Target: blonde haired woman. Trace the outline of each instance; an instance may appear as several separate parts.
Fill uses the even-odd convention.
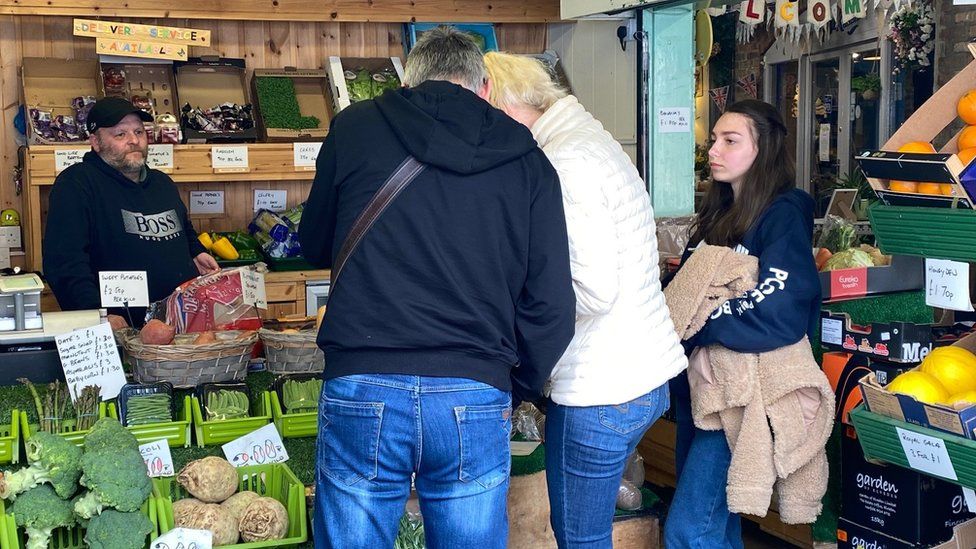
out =
[[[569,239],[572,274],[577,301],[576,335],[551,374],[546,427],[546,464],[553,529],[560,547],[610,548],[615,502],[626,460],[647,429],[669,406],[668,381],[686,368],[687,362],[661,292],[653,212],[645,186],[623,149],[591,114],[554,82],[547,68],[534,58],[492,52],[485,56],[491,87],[489,102],[529,128],[560,176]]]

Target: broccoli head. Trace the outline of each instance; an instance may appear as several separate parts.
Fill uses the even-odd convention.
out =
[[[11,499],[23,492],[41,483],[50,483],[61,498],[69,498],[76,492],[79,478],[81,474],[81,449],[57,435],[41,431],[34,434],[25,443],[27,460],[30,466],[11,473],[0,474],[0,498]]]
[[[141,512],[129,512],[125,513],[112,510],[106,510],[89,520],[84,540],[90,549],[142,549],[146,543],[146,538],[153,530],[153,523]]]
[[[17,525],[25,529],[28,537],[26,549],[47,549],[54,528],[71,526],[76,522],[72,509],[71,502],[60,498],[52,487],[47,485],[39,485],[21,494],[12,505],[10,511],[14,516]]]
[[[85,437],[84,442],[84,448],[85,452],[90,452],[104,449],[105,448],[114,448],[118,449],[131,448],[138,450],[139,444],[135,436],[121,425],[118,420],[108,417],[98,420]]]
[[[151,482],[141,453],[136,449],[107,448],[99,451],[86,451],[82,458],[82,475],[79,483],[89,489],[88,493],[76,500],[74,507],[75,513],[83,519],[88,519],[102,512],[103,508],[113,508],[122,512],[137,512],[151,493]]]

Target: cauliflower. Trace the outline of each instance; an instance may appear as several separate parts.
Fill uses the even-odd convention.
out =
[[[30,489],[18,497],[12,505],[10,511],[14,516],[17,525],[25,529],[28,537],[26,549],[47,549],[54,528],[72,526],[76,522],[71,506],[71,502],[60,498],[52,487],[47,485],[41,485]]]
[[[152,532],[153,524],[141,511],[124,513],[113,510],[106,510],[97,516],[92,518],[88,524],[84,539],[88,547],[92,549],[142,549],[146,543],[146,537]]]
[[[77,489],[78,480],[81,474],[80,464],[82,453],[81,449],[57,435],[41,431],[36,433],[25,442],[26,454],[29,466],[12,473],[0,474],[0,498],[11,499],[41,483],[48,483],[53,486],[58,496],[66,499],[71,497]]]
[[[80,484],[89,489],[88,493],[76,501],[74,508],[77,515],[82,518],[88,519],[102,512],[103,508],[110,507],[122,512],[137,512],[151,493],[151,483],[141,453],[136,449],[107,448],[96,451],[87,451],[82,458],[82,474]]]

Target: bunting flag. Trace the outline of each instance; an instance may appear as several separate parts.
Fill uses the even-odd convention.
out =
[[[758,94],[757,89],[757,82],[755,73],[750,73],[744,77],[740,78],[735,83],[753,98],[757,98]]]
[[[806,13],[807,15],[807,23],[810,23],[814,28],[819,30],[828,24],[830,20],[830,9],[829,0],[810,0]]]
[[[728,85],[717,88],[709,89],[709,95],[721,113],[725,112],[728,96],[729,86]]]
[[[838,0],[842,14],[842,23],[845,24],[855,18],[864,18],[866,15],[866,4],[867,0]]]
[[[765,0],[743,0],[740,6],[739,20],[744,23],[752,25],[762,23],[765,17]]]
[[[776,0],[775,9],[775,27],[780,28],[789,26],[796,27],[799,25],[798,1],[790,0]]]

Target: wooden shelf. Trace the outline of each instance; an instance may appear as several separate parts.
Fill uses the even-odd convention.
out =
[[[293,143],[252,143],[248,144],[234,144],[230,146],[247,146],[250,172],[215,173],[211,166],[211,144],[174,145],[173,171],[169,174],[176,183],[254,181],[292,181],[311,180],[314,176],[314,169],[296,169],[294,165]],[[51,186],[56,178],[55,167],[55,151],[59,149],[88,149],[88,143],[58,145],[35,145],[28,148],[28,179],[30,186]]]

